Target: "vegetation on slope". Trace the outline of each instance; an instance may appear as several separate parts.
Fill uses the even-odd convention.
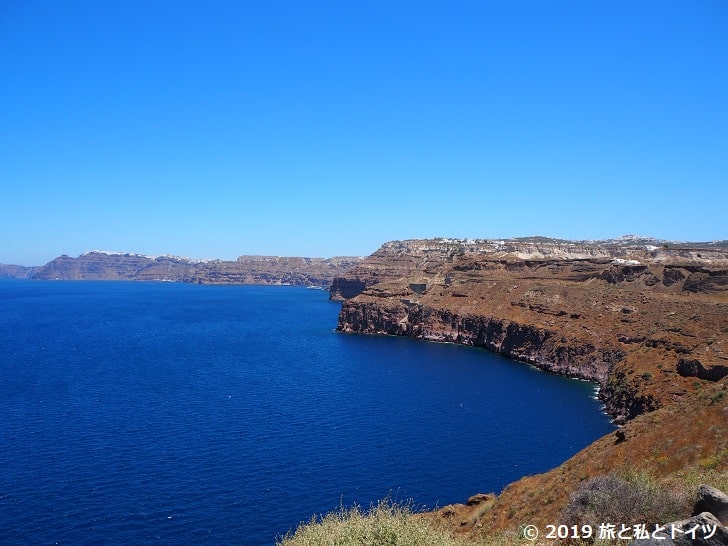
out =
[[[347,509],[343,508],[319,518],[314,517],[310,522],[302,524],[294,533],[290,533],[277,542],[281,546],[374,546],[385,545],[418,546],[429,544],[436,544],[444,546],[459,546],[464,544],[444,527],[416,516],[409,505],[395,503],[385,500],[365,511],[357,506]]]
[[[276,542],[278,546],[453,546],[514,546],[523,542],[521,537],[501,533],[487,536],[471,537],[458,536],[446,526],[414,511],[411,504],[391,502],[388,498],[364,511],[358,505],[351,508],[342,508],[319,518],[314,517],[308,522],[302,523],[294,532],[290,532]]]

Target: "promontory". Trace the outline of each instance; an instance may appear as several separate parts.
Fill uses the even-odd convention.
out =
[[[694,496],[698,481],[715,480],[723,489],[728,483],[728,242],[679,243],[632,236],[603,241],[568,241],[538,237],[502,240],[445,239],[391,241],[332,282],[331,298],[343,300],[337,330],[394,335],[482,347],[547,371],[596,382],[606,409],[621,428],[581,451],[559,467],[543,475],[526,477],[496,494],[476,495],[466,503],[445,507],[432,516],[452,524],[457,533],[516,532],[525,522],[542,527],[565,520],[579,495],[587,495],[597,479],[624,480],[626,475],[649,476],[660,498],[681,489]]]

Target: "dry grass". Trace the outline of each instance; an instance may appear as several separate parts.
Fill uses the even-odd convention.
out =
[[[425,545],[462,546],[462,542],[452,536],[448,530],[434,525],[422,518],[416,516],[410,505],[383,500],[366,511],[357,506],[347,508],[343,507],[320,518],[314,517],[307,523],[302,523],[294,533],[289,533],[276,543],[281,546],[420,546]]]
[[[497,533],[475,537],[456,536],[449,527],[437,524],[433,520],[414,511],[411,504],[395,503],[386,499],[364,511],[358,505],[350,508],[342,508],[321,517],[314,517],[308,522],[301,523],[295,532],[291,532],[277,541],[277,546],[521,546],[539,544],[529,541],[515,533]]]

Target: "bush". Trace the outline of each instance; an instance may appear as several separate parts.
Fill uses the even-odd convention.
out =
[[[692,495],[682,490],[660,488],[647,474],[636,474],[624,477],[613,474],[592,478],[583,483],[572,496],[562,515],[562,520],[568,525],[590,525],[594,528],[598,528],[600,524],[605,523],[633,525],[634,524],[645,524],[649,526],[679,519],[690,513],[691,507]]]
[[[277,542],[278,546],[418,546],[427,545],[462,546],[461,542],[457,540],[446,530],[435,526],[413,512],[410,505],[397,504],[385,499],[364,512],[357,506],[347,509],[341,508],[320,518],[314,517],[307,523],[301,523],[294,533],[290,532]]]

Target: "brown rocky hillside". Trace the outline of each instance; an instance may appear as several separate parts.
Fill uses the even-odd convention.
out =
[[[571,242],[539,238],[498,241],[478,241],[445,239],[400,241],[388,243],[332,283],[332,298],[344,299],[338,325],[340,331],[389,334],[483,347],[551,372],[597,381],[608,412],[623,428],[591,445],[558,468],[542,476],[528,477],[508,487],[488,509],[461,506],[446,515],[462,529],[506,529],[527,522],[539,524],[554,523],[578,484],[595,475],[641,468],[661,479],[697,468],[728,471],[728,247],[723,243],[670,243],[628,237],[611,241]]]

